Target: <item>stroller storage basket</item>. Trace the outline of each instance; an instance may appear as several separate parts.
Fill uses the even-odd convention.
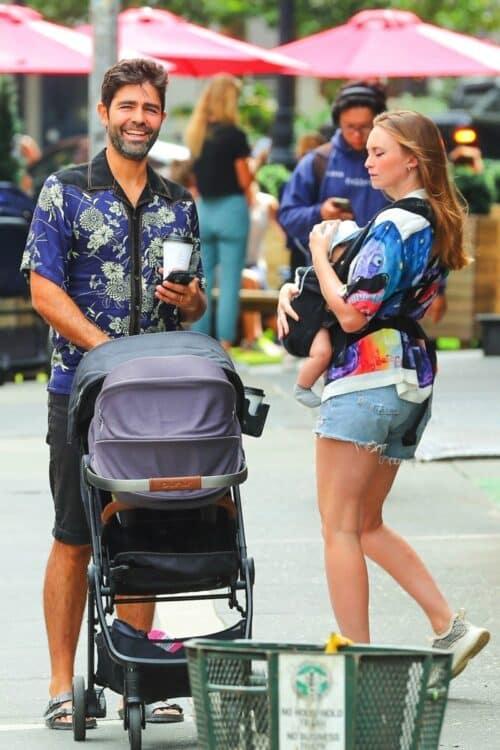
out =
[[[320,646],[257,643],[248,641],[221,643],[207,639],[195,639],[185,643],[200,746],[204,750],[227,750],[237,748],[268,750],[286,750],[295,746],[318,749],[334,747],[345,750],[437,750],[447,697],[452,655],[436,651],[370,646],[351,646],[333,654],[326,654]]]
[[[139,689],[144,702],[149,703],[164,699],[190,695],[189,678],[183,639],[174,639],[157,641],[149,640],[145,632],[136,630],[122,621],[115,620],[108,629],[113,647],[124,662],[136,663],[140,660],[147,660],[140,664],[139,679]],[[124,667],[112,658],[102,633],[98,633],[96,637],[97,654],[98,658],[96,677],[97,684],[108,688],[121,695],[124,689]],[[210,635],[210,639],[228,640],[242,637],[244,633],[244,623],[240,621],[231,627]]]

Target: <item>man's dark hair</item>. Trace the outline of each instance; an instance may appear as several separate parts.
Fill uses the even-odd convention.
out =
[[[375,116],[386,110],[386,97],[385,88],[380,84],[374,84],[363,81],[355,81],[344,85],[339,91],[333,104],[332,111],[332,118],[334,126],[338,128],[340,114],[346,110],[355,107],[369,107]]]
[[[162,112],[165,110],[165,94],[168,83],[168,74],[162,65],[150,59],[142,58],[134,58],[130,59],[122,59],[107,70],[104,76],[101,89],[101,101],[108,110],[117,91],[125,85],[134,85],[149,82],[157,91],[160,99]]]

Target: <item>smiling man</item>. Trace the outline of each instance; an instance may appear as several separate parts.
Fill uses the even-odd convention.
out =
[[[86,351],[114,337],[177,329],[182,321],[196,321],[205,311],[204,277],[200,259],[198,218],[192,195],[178,184],[162,178],[147,164],[147,156],[166,117],[165,106],[167,75],[162,66],[144,58],[117,62],[104,76],[98,112],[107,133],[107,147],[89,163],[62,170],[48,177],[38,199],[21,269],[29,276],[33,306],[52,327],[53,356],[49,383],[47,440],[50,450],[49,477],[55,512],[52,547],[47,565],[44,587],[44,608],[51,667],[50,700],[44,717],[50,729],[72,729],[71,690],[75,655],[86,598],[86,574],[90,553],[90,537],[79,489],[79,456],[76,446],[66,443],[68,399],[76,367]],[[183,236],[193,244],[189,270],[193,280],[186,286],[162,280],[163,241],[172,234]],[[153,604],[121,605],[118,616],[140,629],[150,630],[153,614]],[[150,721],[179,721],[183,719],[181,708],[163,703],[149,714]],[[95,718],[87,717],[87,729],[96,726]]]

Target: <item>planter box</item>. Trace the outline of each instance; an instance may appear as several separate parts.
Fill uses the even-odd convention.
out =
[[[500,314],[489,313],[491,314],[481,314],[477,316],[477,318],[481,331],[480,336],[482,348],[486,356],[500,356]]]
[[[469,216],[466,225],[466,247],[474,262],[460,272],[451,272],[448,279],[447,290],[448,310],[442,321],[436,325],[424,319],[424,328],[431,338],[452,337],[460,339],[466,345],[474,344],[480,335],[479,315],[495,313],[500,315],[500,205],[496,204],[488,216]]]

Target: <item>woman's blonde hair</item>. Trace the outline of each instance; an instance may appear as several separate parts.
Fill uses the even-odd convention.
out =
[[[438,128],[430,119],[416,112],[408,110],[395,110],[382,113],[375,117],[373,125],[384,129],[395,139],[404,150],[414,155],[417,160],[417,170],[435,216],[435,239],[433,249],[447,268],[455,270],[462,268],[470,262],[464,250],[464,234],[465,208],[449,175],[447,157],[442,137]]]
[[[213,77],[205,87],[193,110],[185,132],[185,141],[194,159],[200,155],[206,135],[209,123],[216,122],[235,124],[239,123],[238,100],[241,90],[241,81],[230,74],[220,74]]]

